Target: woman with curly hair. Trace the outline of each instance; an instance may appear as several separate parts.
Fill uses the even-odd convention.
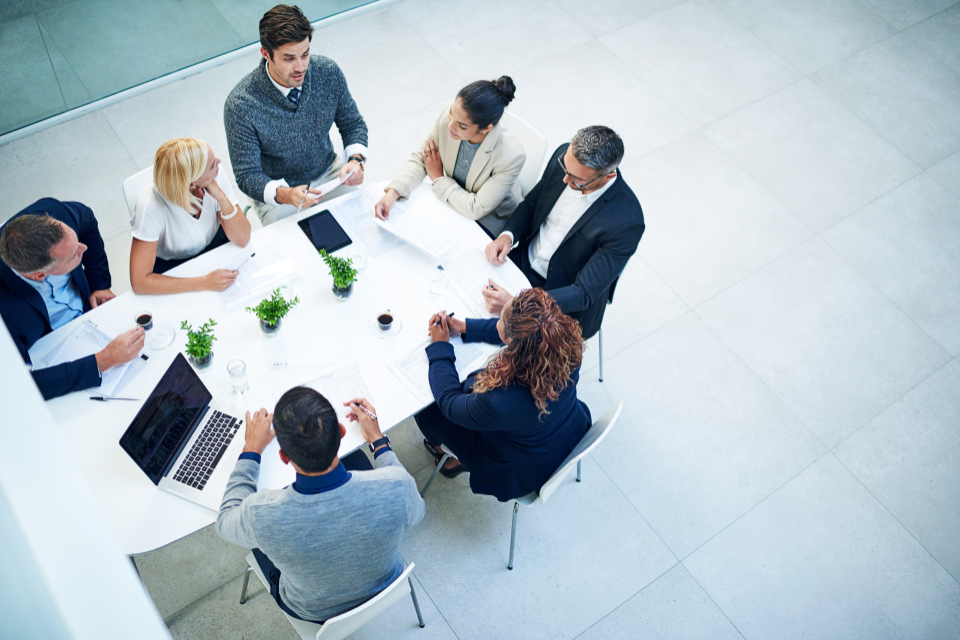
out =
[[[432,342],[426,350],[429,361],[429,382],[436,402],[415,416],[428,450],[440,461],[442,443],[452,450],[460,461],[450,459],[440,473],[449,478],[469,470],[471,489],[476,493],[492,495],[504,502],[540,489],[587,432],[592,422],[588,407],[577,399],[576,387],[584,344],[579,323],[563,314],[556,302],[541,288],[525,290],[506,304],[498,320],[455,319],[442,312],[430,318],[429,330]],[[461,386],[455,366],[454,350],[448,341],[451,330],[460,332],[464,341],[507,345],[485,368],[471,374]]]

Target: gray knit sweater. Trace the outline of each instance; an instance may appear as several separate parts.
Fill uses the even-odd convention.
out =
[[[349,480],[333,489],[318,494],[300,494],[291,485],[281,490],[256,490],[260,464],[254,460],[240,459],[228,482],[215,528],[224,540],[244,547],[261,549],[280,571],[280,595],[285,604],[306,620],[324,620],[355,607],[378,593],[400,575],[404,567],[399,548],[405,528],[421,521],[424,515],[424,503],[413,480],[392,451],[385,450],[375,459],[375,470],[352,472]]]
[[[346,147],[351,144],[368,145],[367,127],[349,91],[342,71],[332,59],[312,54],[305,77],[298,105],[294,105],[271,83],[264,60],[234,87],[224,104],[224,123],[233,170],[240,191],[262,203],[265,185],[272,180],[285,179],[289,185],[306,184],[323,174],[336,157],[328,133],[335,122]]]

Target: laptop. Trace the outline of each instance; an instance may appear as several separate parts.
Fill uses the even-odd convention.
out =
[[[231,406],[215,400],[182,354],[178,354],[120,440],[120,445],[152,481],[162,489],[218,512],[230,474],[243,447],[243,437],[237,437],[243,421],[230,414]]]

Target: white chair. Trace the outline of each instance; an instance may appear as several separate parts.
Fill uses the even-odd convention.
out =
[[[132,220],[134,216],[136,204],[140,194],[147,185],[152,182],[153,166],[147,168],[136,173],[124,181],[122,186],[123,192],[130,216]]]
[[[544,158],[547,151],[547,139],[535,129],[520,118],[505,110],[499,122],[519,139],[526,153],[526,160],[518,178],[521,188],[522,195],[526,196],[539,180]]]
[[[413,601],[421,628],[425,627],[410,575],[416,563],[410,563],[394,581],[377,595],[355,608],[325,621],[322,625],[293,618],[284,612],[284,614],[303,640],[340,640],[348,636],[409,594]],[[248,565],[244,578],[240,604],[246,602],[246,594],[250,571],[254,572],[269,592],[270,586],[254,556],[251,552],[246,558]]]
[[[595,422],[557,470],[547,481],[538,493],[532,492],[514,501],[508,569],[512,570],[515,544],[518,511],[520,506],[532,507],[546,502],[576,465],[577,473],[576,481],[581,482],[581,461],[588,454],[606,437],[620,415],[624,403],[620,399]],[[456,458],[455,454],[445,446],[441,446],[444,455],[421,491],[421,497],[423,496],[448,458],[452,457]]]

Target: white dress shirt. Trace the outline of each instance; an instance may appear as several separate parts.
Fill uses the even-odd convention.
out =
[[[287,187],[289,186],[285,179],[279,179],[268,182],[264,189],[264,203],[275,206],[279,204],[275,201],[277,191],[280,186]],[[352,155],[359,155],[366,161],[368,158],[368,152],[367,147],[361,144],[350,144],[344,150],[344,161]],[[273,85],[278,89],[285,98],[287,97],[292,88],[283,86],[276,82],[270,72],[270,65],[269,60],[266,63],[268,77]]]
[[[585,212],[612,186],[617,178],[613,178],[602,187],[586,194],[566,186],[529,247],[528,256],[533,270],[546,279],[550,260],[570,230]],[[511,237],[511,243],[514,239],[511,232],[503,232]]]

